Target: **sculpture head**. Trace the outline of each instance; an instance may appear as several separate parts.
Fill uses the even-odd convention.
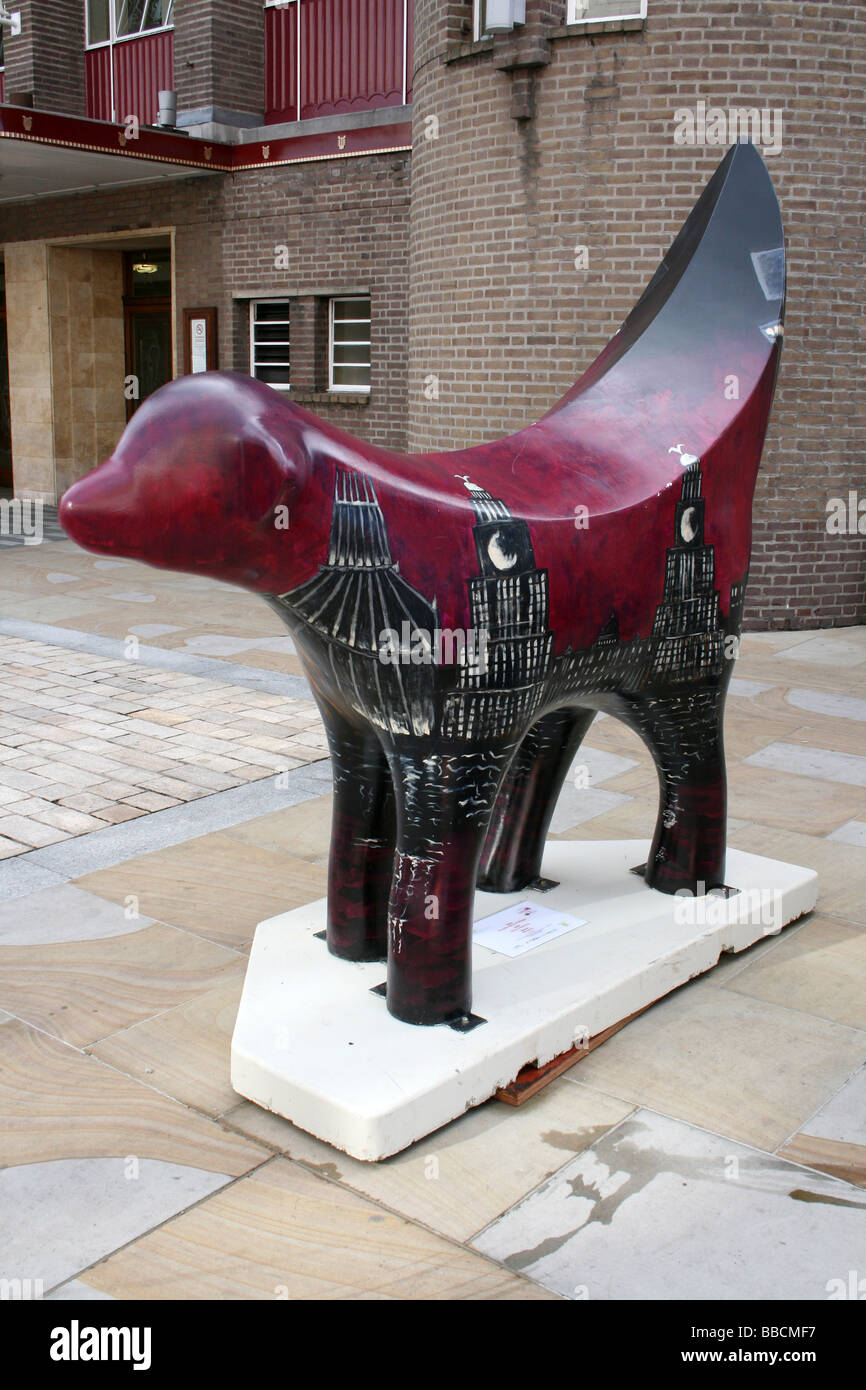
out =
[[[304,431],[305,413],[285,402],[274,390],[251,378],[229,373],[208,373],[176,379],[149,397],[134,415],[110,458],[64,493],[58,516],[68,535],[85,549],[107,555],[133,558],[158,567],[206,575],[264,593],[282,592],[293,582],[292,538],[286,533],[311,471]]]

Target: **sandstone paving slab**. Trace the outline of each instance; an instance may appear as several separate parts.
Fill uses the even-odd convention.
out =
[[[572,1299],[759,1300],[826,1300],[839,1279],[847,1284],[850,1269],[861,1268],[866,1235],[866,1194],[854,1186],[677,1120],[642,1109],[570,1162],[477,1237],[472,1246],[561,1296]]]

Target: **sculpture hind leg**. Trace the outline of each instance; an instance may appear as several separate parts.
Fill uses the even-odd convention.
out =
[[[479,868],[478,887],[486,891],[502,893],[516,892],[539,877],[547,832],[559,795],[577,751],[595,715],[595,710],[561,709],[545,715],[534,724],[521,743],[507,770],[492,813]]]
[[[647,884],[670,895],[682,891],[700,894],[725,883],[727,785],[723,741],[725,683],[718,687],[707,686],[689,692],[621,697],[624,706],[616,712],[641,735],[652,753],[659,778],[660,798],[658,818],[645,873]]]
[[[334,795],[328,878],[327,945],[335,956],[356,961],[384,960],[387,953],[387,909],[393,870],[395,830],[395,809],[391,775],[382,746],[372,729],[353,726],[332,707],[318,701],[327,732],[333,765]]]

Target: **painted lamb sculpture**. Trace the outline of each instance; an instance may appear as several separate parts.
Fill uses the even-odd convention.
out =
[[[771,407],[781,345],[785,271],[781,218],[768,172],[752,145],[730,149],[633,312],[593,365],[544,419],[508,438],[455,452],[406,456],[354,439],[251,377],[217,372],[179,378],[142,403],[109,460],[66,492],[59,515],[68,535],[89,550],[216,578],[261,594],[291,630],[327,731],[335,776],[326,937],[331,952],[352,961],[388,958],[387,1007],[396,1018],[415,1024],[458,1023],[470,1013],[472,911],[475,888],[514,893],[539,878],[547,828],[563,781],[597,711],[616,716],[637,731],[652,751],[660,781],[660,810],[644,877],[656,890],[702,892],[724,882],[726,814],[723,708],[740,629],[750,550],[752,496]]]

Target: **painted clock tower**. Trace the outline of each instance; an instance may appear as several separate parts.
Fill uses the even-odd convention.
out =
[[[702,473],[699,459],[692,455],[681,454],[685,470],[679,499],[676,506],[674,543],[667,551],[663,598],[656,611],[651,641],[653,647],[652,674],[676,678],[678,673],[688,679],[717,670],[722,657],[723,634],[720,622],[719,595],[715,582],[715,559],[713,547],[705,542],[705,500],[702,496]]]
[[[474,739],[505,734],[525,719],[541,693],[541,682],[551,669],[554,635],[549,629],[549,591],[547,570],[538,570],[527,522],[512,516],[504,502],[463,477],[476,517],[473,534],[480,573],[467,579],[470,623],[476,634],[474,649],[484,651],[484,663],[466,663],[461,667],[458,689],[446,698],[446,729],[454,736]],[[477,634],[484,634],[484,643],[479,643]]]

